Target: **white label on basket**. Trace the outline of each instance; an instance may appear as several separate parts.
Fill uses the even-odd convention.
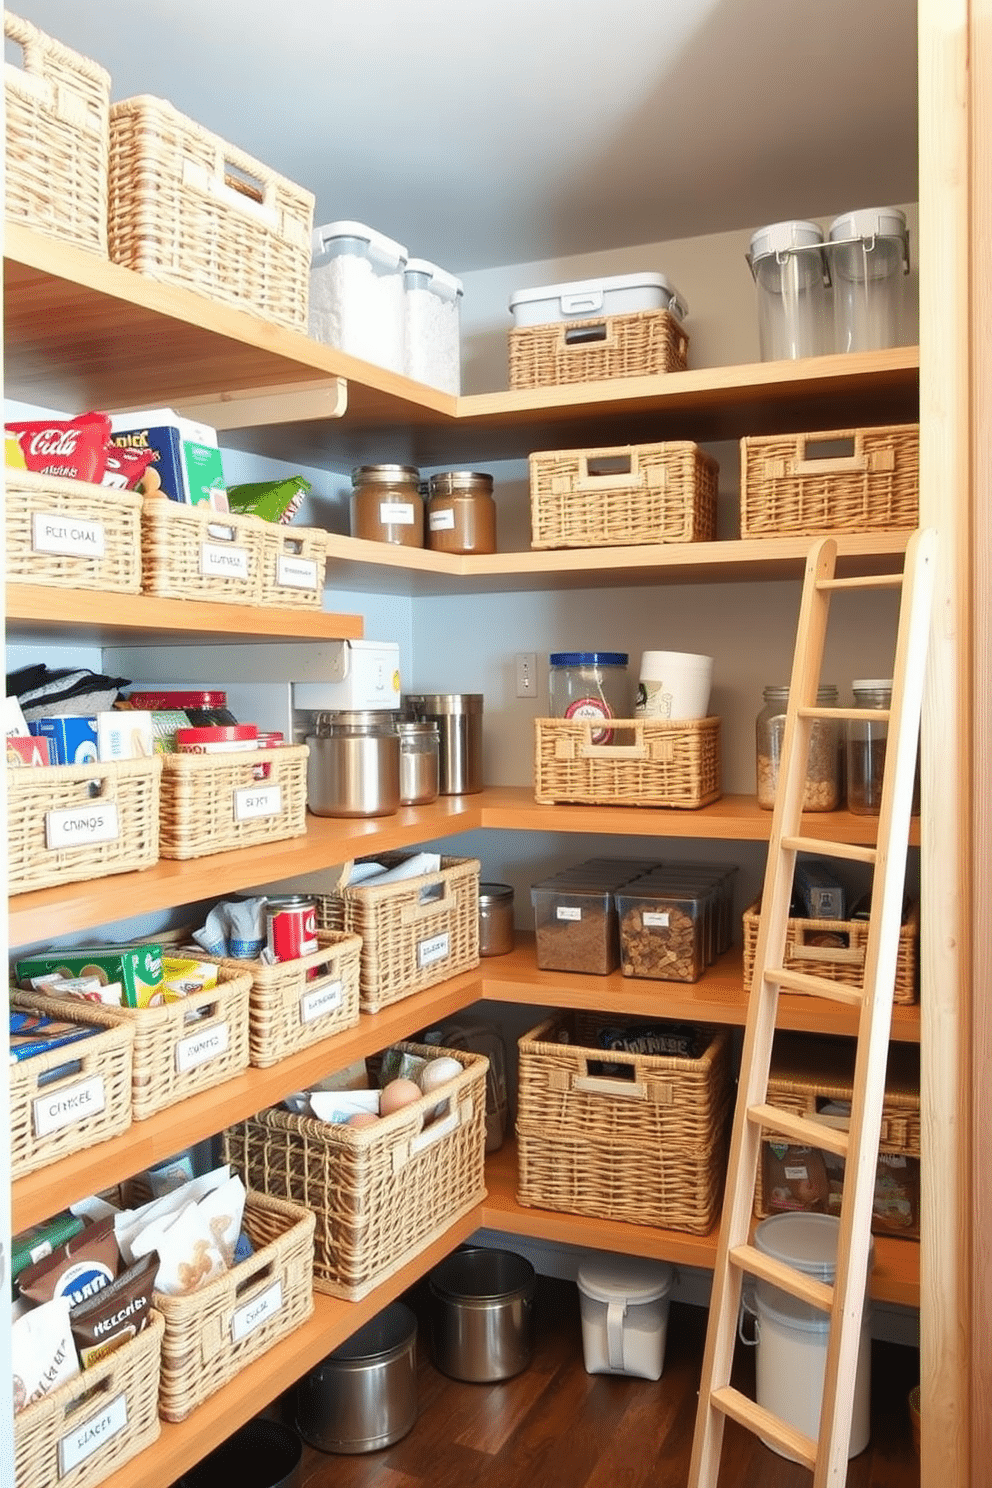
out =
[[[418,969],[423,969],[446,959],[450,952],[450,936],[448,932],[443,932],[429,939],[419,942],[417,946],[417,961]]]
[[[582,917],[582,911],[580,907],[576,906],[556,906],[555,918],[560,921],[581,921]]]
[[[784,1176],[790,1181],[807,1181],[809,1176],[808,1171],[805,1165],[790,1165],[783,1168]]]
[[[300,1000],[300,1023],[307,1024],[341,1006],[343,994],[343,986],[341,981],[337,980],[308,993],[304,993]]]
[[[203,577],[213,577],[234,578],[247,581],[249,577],[249,559],[248,550],[242,547],[221,545],[204,542],[201,546],[200,572]]]
[[[35,1135],[41,1137],[81,1122],[104,1110],[106,1103],[104,1078],[100,1074],[77,1082],[60,1090],[36,1097],[33,1102],[33,1122]]]
[[[668,928],[670,925],[670,911],[644,911],[642,915],[642,922],[645,927],[652,928]]]
[[[230,1035],[229,1024],[225,1021],[214,1025],[204,1032],[191,1035],[179,1041],[176,1046],[175,1057],[176,1071],[182,1073],[209,1062],[227,1051],[230,1045]]]
[[[120,836],[120,823],[117,803],[96,801],[73,808],[49,811],[45,814],[46,846],[50,849],[55,849],[117,840]]]
[[[276,583],[280,586],[314,591],[318,586],[318,570],[316,562],[293,556],[280,555],[277,561]]]
[[[282,1287],[280,1279],[276,1281],[257,1297],[234,1312],[231,1319],[231,1342],[238,1342],[279,1312],[282,1306]]]
[[[412,503],[404,503],[380,502],[379,521],[382,526],[399,525],[408,525],[413,526],[415,522],[415,510]]]
[[[236,789],[233,793],[233,802],[234,820],[243,821],[279,815],[282,810],[282,787],[278,783],[266,786],[244,787]]]
[[[34,513],[32,519],[32,551],[45,553],[100,558],[105,557],[105,528],[102,522],[62,516],[49,513]]]
[[[433,512],[429,516],[429,531],[453,530],[455,526],[455,514],[453,508],[449,508]]]
[[[123,1391],[107,1403],[100,1411],[75,1427],[58,1441],[58,1469],[61,1478],[101,1449],[115,1436],[128,1426],[127,1396]]]

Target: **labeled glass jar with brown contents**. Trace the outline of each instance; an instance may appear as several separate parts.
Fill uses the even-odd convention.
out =
[[[427,546],[432,550],[460,554],[488,554],[496,551],[496,507],[493,495],[493,476],[484,473],[467,471],[447,471],[430,476],[427,512]]]
[[[351,522],[351,536],[363,539],[420,548],[424,546],[424,504],[419,487],[419,471],[414,467],[395,464],[360,466],[352,471]]]
[[[803,803],[804,812],[837,810],[841,800],[840,743],[839,723],[828,719],[816,719],[812,725]],[[788,686],[768,686],[763,689],[764,706],[756,721],[757,800],[760,807],[773,810],[779,778],[789,692]],[[817,691],[816,706],[825,708],[838,707],[838,691],[836,685],[824,684]]]

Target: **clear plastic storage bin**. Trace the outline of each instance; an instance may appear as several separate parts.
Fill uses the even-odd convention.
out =
[[[895,208],[872,208],[846,213],[834,219],[829,228],[829,256],[833,287],[835,351],[842,352],[875,350],[904,344],[905,338],[903,322],[905,277],[909,271],[909,247],[905,213]]]
[[[747,257],[757,286],[760,352],[763,361],[803,358],[823,354],[830,348],[826,263],[821,229],[814,223],[805,221],[788,221],[765,226],[752,236]]]
[[[455,395],[460,394],[460,304],[463,293],[463,282],[436,265],[422,259],[410,258],[404,269],[405,356],[404,369],[406,375],[417,381]]]
[[[409,257],[406,248],[362,223],[340,220],[314,229],[310,277],[309,336],[356,357],[402,374],[405,358],[404,270]]]

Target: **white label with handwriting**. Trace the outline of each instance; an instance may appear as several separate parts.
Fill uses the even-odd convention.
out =
[[[450,945],[450,936],[446,931],[429,939],[419,942],[417,948],[417,959],[418,969],[422,969],[442,961],[449,957]]]
[[[73,1125],[80,1123],[106,1109],[104,1077],[97,1075],[76,1082],[57,1091],[50,1091],[35,1098],[33,1102],[33,1119],[35,1136],[44,1136]],[[72,1059],[71,1051],[66,1057]]]
[[[126,1428],[128,1423],[127,1395],[123,1392],[111,1399],[99,1412],[77,1425],[58,1442],[58,1477],[63,1477],[104,1447],[110,1440]]]
[[[46,846],[51,850],[118,840],[120,836],[120,823],[117,803],[96,801],[75,807],[50,811],[45,814]]]
[[[103,522],[67,517],[49,513],[34,513],[32,520],[32,551],[52,554],[101,558],[105,557],[105,531]]]
[[[318,570],[316,562],[298,557],[280,555],[277,562],[277,584],[281,586],[313,591],[318,588]]]
[[[246,581],[249,577],[249,557],[247,549],[239,547],[205,543],[201,544],[201,555],[200,566],[201,576],[210,577],[232,578]]]
[[[337,980],[303,995],[300,1000],[300,1022],[306,1024],[314,1021],[320,1017],[339,1008],[342,1002],[343,990],[341,981]]]
[[[277,1280],[261,1294],[234,1312],[231,1319],[231,1334],[232,1342],[236,1342],[244,1338],[270,1318],[276,1315],[282,1307],[282,1283]]]
[[[230,1035],[229,1024],[225,1021],[211,1026],[202,1032],[189,1035],[177,1043],[175,1055],[176,1071],[182,1073],[207,1063],[225,1053],[230,1045]]]
[[[555,918],[560,921],[581,921],[582,917],[582,911],[580,907],[576,906],[556,906]]]
[[[670,928],[670,911],[643,911],[642,918],[643,925],[647,928]]]
[[[233,794],[234,804],[234,818],[237,822],[279,815],[282,810],[282,786],[277,784],[267,786],[245,787],[236,789]]]

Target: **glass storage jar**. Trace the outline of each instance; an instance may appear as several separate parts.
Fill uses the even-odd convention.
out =
[[[351,522],[351,536],[363,539],[419,548],[424,545],[424,503],[419,487],[419,471],[414,467],[395,464],[378,464],[358,467],[352,471]]]
[[[789,686],[766,686],[763,691],[764,706],[756,719],[757,800],[760,807],[773,810],[778,783],[789,693]],[[804,812],[837,810],[841,799],[839,723],[832,720],[815,720],[812,726],[803,803]],[[830,708],[838,706],[838,688],[831,684],[822,684],[817,692],[816,707]]]
[[[558,652],[549,655],[550,710],[553,718],[629,718],[633,716],[627,676],[628,654],[617,652]],[[592,743],[608,743],[612,735],[609,729],[594,730],[591,736]]]
[[[479,886],[479,952],[482,957],[500,956],[508,953],[514,949],[514,891],[511,885],[493,882],[482,882]]]
[[[467,471],[447,471],[430,476],[427,512],[427,546],[433,550],[458,554],[488,554],[496,551],[496,506],[493,496],[493,477],[486,473]]]
[[[848,720],[846,737],[846,784],[848,809],[855,815],[877,815],[880,810],[888,724],[887,716],[876,720],[866,719]],[[852,681],[854,707],[867,710],[889,710],[891,703],[892,679],[864,679]]]

